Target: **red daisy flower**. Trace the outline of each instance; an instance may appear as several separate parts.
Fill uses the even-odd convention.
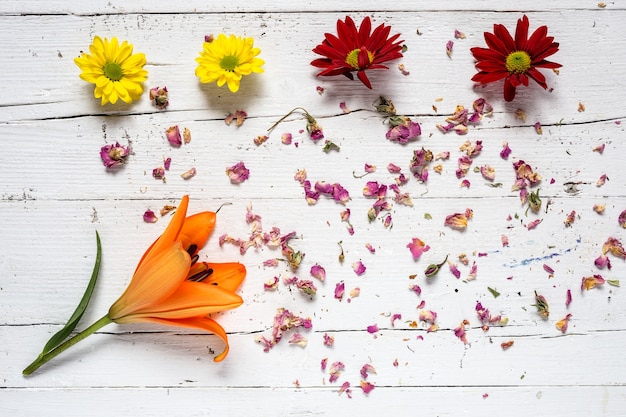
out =
[[[326,57],[313,60],[310,65],[324,69],[316,76],[331,76],[343,74],[350,79],[354,79],[352,72],[357,72],[357,76],[362,83],[371,89],[371,84],[365,72],[368,69],[389,69],[381,63],[402,57],[402,40],[396,41],[401,34],[396,34],[389,38],[391,27],[381,24],[371,32],[371,21],[369,17],[364,18],[358,30],[350,16],[346,16],[345,21],[337,20],[337,30],[338,36],[329,33],[325,33],[325,40],[314,48],[313,52]]]
[[[517,23],[515,39],[502,24],[494,24],[494,34],[485,32],[484,37],[488,48],[473,47],[471,51],[477,61],[475,65],[479,72],[473,76],[472,80],[484,84],[504,79],[504,97],[506,101],[512,101],[515,96],[515,89],[520,85],[529,86],[529,77],[536,81],[542,88],[547,89],[545,76],[537,68],[548,68],[555,69],[561,67],[561,64],[545,60],[548,56],[552,55],[558,51],[559,43],[553,42],[554,38],[546,35],[548,30],[547,26],[539,26],[528,39],[529,19],[524,15]]]

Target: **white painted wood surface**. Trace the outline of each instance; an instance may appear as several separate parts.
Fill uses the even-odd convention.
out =
[[[607,279],[624,279],[625,263],[613,257],[611,271],[598,271],[593,264],[608,236],[626,240],[616,218],[626,207],[623,169],[626,66],[626,11],[622,2],[607,2],[603,9],[594,1],[552,2],[452,2],[303,2],[238,0],[214,5],[206,2],[38,1],[2,1],[0,5],[3,75],[0,103],[1,171],[0,334],[0,416],[149,416],[334,415],[347,411],[362,414],[489,415],[626,416],[626,301],[623,289],[607,285],[581,294],[580,278],[600,272]],[[126,285],[141,254],[166,225],[166,217],[153,225],[142,222],[143,211],[174,203],[186,192],[191,196],[190,212],[222,208],[214,235],[202,254],[211,261],[241,260],[249,269],[241,292],[245,305],[217,318],[230,335],[231,351],[225,362],[213,363],[211,352],[222,348],[215,336],[156,326],[109,326],[52,361],[27,379],[20,373],[71,314],[86,285],[95,256],[95,229],[103,239],[103,264],[96,294],[80,328],[104,314]],[[545,23],[562,48],[553,60],[564,64],[559,75],[547,74],[552,93],[535,86],[520,90],[514,103],[503,103],[500,84],[475,89],[470,80],[475,70],[469,48],[483,45],[482,33],[500,22],[511,28],[526,11],[534,28]],[[385,74],[372,73],[373,91],[343,79],[315,79],[311,50],[347,14],[359,18],[368,15],[402,33],[409,50],[401,61],[411,73],[404,77],[394,66]],[[88,47],[94,35],[127,39],[148,56],[148,87],[167,85],[172,103],[166,112],[156,110],[145,95],[138,104],[100,107],[89,85],[81,81],[72,59]],[[232,245],[218,246],[217,237],[225,233],[244,238],[250,232],[244,216],[248,205],[263,218],[263,226],[299,233],[293,245],[307,255],[297,275],[309,279],[309,267],[319,262],[328,274],[313,300],[281,284],[276,292],[263,291],[263,283],[274,276],[293,276],[285,267],[263,268],[262,261],[281,255],[267,248],[242,255]],[[254,36],[266,62],[264,74],[246,77],[238,94],[198,83],[193,71],[204,34],[222,32]],[[394,182],[385,166],[391,161],[407,169],[414,148],[452,152],[440,175],[432,172],[426,185],[412,179],[403,189],[412,195],[415,207],[394,205],[392,229],[365,217],[372,202],[360,193],[366,181]],[[271,334],[272,317],[281,306],[313,320],[306,348],[287,344],[287,338],[266,354],[254,337]],[[304,167],[312,180],[338,182],[350,191],[353,237],[340,220],[341,205],[325,198],[308,207],[293,174]],[[399,113],[415,117],[423,127],[421,139],[406,146],[387,142],[382,120],[371,107],[380,94],[393,100]],[[512,161],[523,159],[541,174],[542,213],[526,216],[516,194],[509,191],[514,179]],[[326,135],[342,149],[328,154],[298,131],[306,124],[299,116],[289,117],[261,147],[251,141],[295,106],[304,106],[320,120]],[[494,105],[494,114],[462,136],[441,134],[436,128],[460,104],[468,106],[481,95]],[[483,140],[484,149],[473,165],[493,165],[500,188],[487,187],[480,174],[470,171],[471,188],[461,188],[455,174],[459,146],[466,140]],[[457,280],[445,269],[427,283],[421,272],[431,263],[463,253],[479,266],[476,281]],[[113,141],[132,142],[134,152],[127,166],[115,173],[106,172],[99,159],[99,147]],[[483,332],[473,307],[479,299],[490,311],[508,316],[509,324]],[[437,313],[440,330],[432,334],[408,324],[418,318],[420,300]],[[163,130],[174,123],[191,130],[193,142],[179,149],[169,148]],[[464,233],[443,227],[445,215],[472,208],[475,215]],[[231,185],[223,169],[241,160],[252,171],[248,182]],[[321,360],[345,362],[346,370],[334,384],[320,367]],[[359,369],[368,362],[378,371],[367,379],[377,387],[366,396],[359,387]],[[350,302],[333,299],[335,284],[343,279],[347,291],[360,286],[362,294]],[[169,155],[173,161],[167,184],[154,180],[149,173]],[[552,309],[549,320],[542,320],[533,307],[535,290],[546,296]],[[416,236],[432,247],[415,263],[405,245]],[[223,116],[240,108],[250,115],[242,127],[225,126]],[[451,330],[467,318],[468,346],[459,341]],[[444,48],[457,28],[468,36],[456,41],[451,59]],[[292,132],[300,147],[281,145],[281,132]],[[573,315],[565,335],[554,324],[568,313]],[[377,173],[358,179],[365,162],[377,165]],[[514,151],[507,162],[498,155],[505,139]],[[368,271],[358,278],[349,266],[361,259]],[[352,400],[337,392],[344,380],[352,384]],[[178,175],[194,165],[199,175],[185,182]],[[336,337],[332,349],[322,345],[325,332]],[[573,209],[578,214],[571,228],[562,223]],[[522,226],[538,217],[544,221],[533,231]],[[421,298],[407,289],[412,283],[422,286]],[[499,344],[510,339],[516,344],[505,352]],[[338,262],[340,240],[345,251],[345,263]],[[566,290],[573,291],[572,305],[565,307]],[[606,211],[599,216],[592,205],[606,204]],[[381,329],[375,336],[365,330],[374,323]],[[519,108],[527,114],[525,123],[514,116]],[[543,268],[544,262],[556,270],[552,279]],[[544,135],[536,135],[533,124],[540,121]],[[605,173],[609,180],[600,188],[595,183]],[[373,255],[363,246],[369,241],[377,250]],[[602,154],[591,150],[602,143],[607,146]],[[495,299],[486,288],[495,288],[502,294]],[[508,235],[509,247],[501,247],[502,234]],[[391,314],[403,315],[392,327]],[[343,115],[341,101],[353,112]]]

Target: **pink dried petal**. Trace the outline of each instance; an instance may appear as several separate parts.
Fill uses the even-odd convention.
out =
[[[430,246],[424,243],[421,239],[417,238],[412,238],[412,241],[405,246],[409,248],[414,260],[418,260],[422,253],[427,252],[430,248]]]
[[[335,285],[334,297],[339,300],[340,300],[343,298],[345,291],[345,285],[343,281],[341,281]]]
[[[601,286],[602,285],[607,281],[600,275],[597,274],[592,276],[582,278],[581,287],[581,291],[585,290],[589,291],[597,286]]]
[[[543,264],[543,270],[550,274],[554,274],[554,272],[555,272],[553,268],[546,264]]]
[[[409,285],[409,289],[414,292],[418,295],[421,295],[421,291],[422,293],[421,286],[413,284],[415,285]]]
[[[446,54],[450,59],[453,51],[454,42],[451,40],[449,40],[446,44]]]
[[[264,290],[267,291],[276,290],[278,286],[279,280],[280,279],[276,276],[263,283]]]
[[[371,374],[377,374],[377,373],[374,367],[370,364],[364,364],[360,370],[360,373],[363,379],[367,379],[368,375]]]
[[[326,277],[326,273],[325,269],[321,266],[317,264],[316,264],[311,267],[310,272],[311,275],[316,278],[323,282],[324,281]]]
[[[360,383],[360,385],[362,389],[365,394],[369,394],[375,387],[375,385],[374,385],[369,382],[361,380]]]
[[[541,122],[536,122],[534,125],[535,132],[539,135],[542,135],[543,131],[542,132],[542,127],[540,123]]]
[[[366,243],[365,246],[368,250],[368,251],[373,254],[377,251],[376,250],[370,243]]]
[[[459,326],[454,329],[454,332],[455,336],[459,338],[464,344],[468,343],[466,335],[465,326],[470,324],[468,320],[463,320]]]
[[[348,398],[352,398],[351,394],[350,383],[347,381],[345,381],[340,388],[338,392],[339,394],[340,395],[345,392]]]
[[[131,151],[130,147],[124,146],[116,142],[113,146],[113,144],[102,146],[100,152],[100,156],[104,166],[108,169],[117,167],[126,163],[127,158]]]
[[[509,241],[507,236],[503,234],[501,236],[501,242],[503,247],[508,247],[509,245]]]
[[[360,260],[352,264],[352,268],[356,275],[359,276],[360,276],[365,273],[366,269],[365,265],[360,261]]]
[[[568,326],[569,320],[572,316],[572,314],[567,314],[564,318],[560,320],[555,324],[556,328],[562,332],[563,334],[566,333]]]
[[[455,213],[445,217],[444,225],[453,229],[459,230],[463,230],[467,227],[468,223],[468,219],[466,215],[462,213]]]
[[[621,227],[626,229],[626,210],[623,210],[618,217],[618,222]]]
[[[568,289],[566,293],[566,300],[565,304],[567,308],[571,303],[572,301],[572,294],[570,289]]]
[[[323,358],[320,363],[321,370],[323,371],[325,370],[327,366],[328,358]]]
[[[461,182],[460,187],[463,188],[470,188],[471,184],[469,180],[467,179],[465,179]]]
[[[495,169],[492,167],[488,165],[484,165],[480,167],[480,172],[483,177],[484,178],[489,181],[494,181],[495,177]]]
[[[600,187],[604,185],[607,179],[607,175],[606,174],[602,174],[596,182],[596,186],[599,187]]]
[[[466,39],[466,38],[465,34],[456,29],[455,29],[454,33],[454,37],[457,39]]]
[[[165,180],[165,169],[162,167],[158,167],[153,169],[152,174],[153,178],[156,179]]]
[[[330,368],[329,371],[330,376],[329,378],[329,382],[333,383],[333,382],[337,381],[343,370],[345,370],[345,366],[342,362],[338,361],[333,363],[332,363]]]
[[[605,144],[604,143],[596,146],[592,149],[594,152],[598,152],[598,153],[602,154],[605,148]]]
[[[172,161],[171,157],[165,158],[163,166],[165,170],[169,170],[171,165],[171,161]]]
[[[374,325],[368,325],[366,329],[368,333],[372,334],[378,332],[379,330],[379,328],[377,324],[372,324]]]
[[[292,134],[290,133],[283,133],[281,136],[281,143],[286,145],[290,145],[292,142]]]
[[[451,273],[458,279],[460,278],[460,272],[456,264],[455,264],[450,261],[448,261],[448,265]]]
[[[429,310],[421,310],[419,314],[419,320],[428,323],[434,324],[436,320],[437,316],[437,313],[433,311]]]
[[[620,241],[616,238],[610,237],[603,245],[602,249],[602,253],[605,254],[609,252],[615,256],[620,258],[626,260],[626,253]]]
[[[152,210],[149,209],[145,211],[143,215],[143,220],[148,223],[154,223],[158,221],[158,219],[156,215]]]
[[[315,296],[317,292],[317,289],[314,284],[313,281],[309,280],[298,280],[296,283],[296,287],[301,290],[304,294],[311,296]]]
[[[183,140],[184,144],[189,144],[191,141],[191,133],[189,129],[185,127],[183,130]]]
[[[401,172],[401,168],[398,166],[392,163],[389,163],[387,167],[388,172],[391,173],[399,173]]]
[[[232,183],[241,183],[247,180],[249,176],[250,171],[245,166],[244,162],[241,161],[231,167],[227,167],[225,171],[231,182]]]
[[[594,263],[597,268],[602,269],[606,268],[611,269],[611,263],[609,257],[604,254],[603,254],[596,258],[594,262]]]
[[[157,87],[151,88],[149,91],[149,98],[159,110],[165,109],[169,104],[167,87],[164,86],[163,88]]]
[[[529,230],[531,230],[537,227],[542,221],[541,219],[537,219],[535,220],[530,222],[526,225],[524,226]]]
[[[307,344],[307,339],[299,333],[294,333],[290,339],[288,343],[297,345],[301,347],[305,347]]]
[[[339,106],[342,111],[342,112],[346,114],[351,112],[349,108],[347,106],[345,102],[341,102],[339,105]]]
[[[364,171],[367,173],[372,173],[376,172],[376,168],[377,169],[376,165],[368,164],[370,163],[365,163],[364,166]]]
[[[258,146],[259,146],[265,142],[269,139],[269,136],[265,135],[258,135],[257,137],[253,138],[253,143]]]
[[[508,142],[504,141],[503,144],[503,148],[500,153],[501,158],[504,159],[508,159],[509,156],[511,152],[511,148],[509,147]]]
[[[182,144],[182,139],[180,131],[178,125],[174,125],[176,126],[171,126],[167,129],[166,130],[166,135],[167,139],[172,146],[176,147],[180,147]]]
[[[328,347],[332,347],[334,345],[334,341],[335,341],[334,337],[326,333],[323,335],[324,345]]]

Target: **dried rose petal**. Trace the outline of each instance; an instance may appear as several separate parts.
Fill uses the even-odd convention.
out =
[[[534,125],[535,132],[539,135],[542,135],[543,131],[542,132],[542,127],[540,123],[541,122],[536,122]]]
[[[480,172],[483,177],[484,178],[489,181],[494,181],[495,177],[495,169],[492,167],[488,165],[484,165],[480,167]]]
[[[269,136],[265,135],[259,135],[253,139],[254,144],[258,146],[262,144],[269,139]]]
[[[324,281],[326,277],[326,273],[325,269],[321,266],[317,264],[316,264],[311,267],[310,272],[311,275],[316,278],[323,282]]]
[[[277,289],[278,287],[279,279],[276,275],[274,277],[265,282],[264,282],[263,286],[265,291],[272,291]]]
[[[100,155],[104,166],[109,169],[114,168],[126,163],[127,158],[131,151],[130,147],[121,145],[117,141],[114,145],[112,144],[103,146],[100,151]]]
[[[360,385],[362,389],[365,394],[369,394],[375,387],[375,385],[374,385],[369,382],[362,380],[360,381]]]
[[[158,179],[165,181],[165,169],[162,167],[158,167],[153,169],[152,174],[153,178]]]
[[[352,264],[352,268],[356,275],[359,276],[360,276],[365,273],[366,269],[365,265],[360,261],[360,260]]]
[[[379,330],[379,328],[377,324],[372,324],[374,325],[368,325],[366,329],[368,333],[372,334],[378,332]]]
[[[564,318],[556,322],[555,327],[559,330],[564,334],[567,331],[569,320],[572,316],[572,314],[567,314]]]
[[[244,163],[240,161],[236,164],[230,167],[227,167],[225,171],[231,182],[232,183],[241,183],[247,180],[249,176],[250,171],[246,168]]]
[[[143,217],[144,222],[150,223],[154,223],[158,221],[158,219],[156,215],[152,210],[149,209],[144,212]]]
[[[503,148],[501,152],[500,153],[501,158],[503,159],[507,159],[509,156],[511,152],[511,148],[509,146],[507,141],[503,142]]]
[[[343,281],[341,281],[335,285],[334,298],[340,300],[343,298],[345,291],[345,285]]]
[[[504,350],[506,350],[513,346],[514,342],[513,340],[509,340],[509,341],[501,343],[501,348]]]
[[[334,343],[334,337],[325,333],[323,336],[324,345],[328,347],[332,347]]]
[[[422,253],[427,252],[430,248],[430,246],[424,243],[421,239],[417,238],[412,238],[412,241],[405,246],[409,248],[414,260],[418,260]]]
[[[181,177],[186,180],[191,178],[195,176],[196,174],[197,173],[195,168],[193,167],[181,174]]]
[[[597,274],[592,276],[582,278],[581,287],[581,291],[584,290],[590,291],[589,290],[594,288],[597,286],[601,286],[607,281],[600,275]]]
[[[311,296],[315,296],[317,292],[317,289],[314,284],[313,281],[309,280],[298,280],[296,283],[297,288],[301,290],[304,294]]]
[[[292,142],[292,134],[290,133],[283,133],[281,136],[281,143],[285,144],[286,145],[290,145]]]
[[[448,261],[449,269],[452,274],[458,279],[460,278],[460,272],[457,266],[457,265],[450,261]]]
[[[301,347],[305,347],[307,344],[307,339],[299,333],[294,333],[290,339],[288,343],[297,345]]]
[[[463,230],[467,227],[468,223],[468,217],[463,213],[455,213],[450,215],[446,216],[444,223],[444,225],[453,229],[459,230]]]
[[[464,33],[459,31],[460,30],[455,29],[454,33],[454,37],[457,39],[466,39],[466,35]]]
[[[176,147],[180,147],[182,144],[182,139],[180,131],[178,125],[174,125],[176,126],[171,126],[167,129],[166,130],[166,135],[167,139],[172,146]]]
[[[163,88],[157,87],[151,88],[149,91],[149,98],[155,105],[159,110],[165,109],[169,104],[167,87],[164,86]]]
[[[571,291],[569,288],[566,293],[566,300],[565,304],[567,308],[571,303],[572,301],[572,296]]]
[[[338,361],[333,363],[332,363],[330,368],[329,371],[330,376],[329,378],[329,382],[333,383],[333,382],[337,381],[342,372],[345,368],[345,366],[342,362]]]
[[[596,182],[596,186],[599,187],[603,186],[608,178],[606,174],[602,174]]]
[[[605,143],[598,145],[593,148],[592,151],[597,152],[601,154],[602,154],[605,148]]]
[[[464,319],[460,324],[460,325],[453,330],[456,337],[458,337],[464,344],[468,343],[465,330],[465,326],[470,324],[468,320]]]
[[[618,223],[619,223],[621,227],[626,229],[626,210],[623,210],[618,217]]]

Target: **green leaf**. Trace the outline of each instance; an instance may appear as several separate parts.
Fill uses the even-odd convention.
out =
[[[608,284],[616,287],[620,287],[620,280],[607,280],[607,282]]]
[[[51,337],[44,347],[42,353],[42,355],[51,351],[62,343],[68,337],[78,324],[86,309],[92,296],[95,285],[98,277],[101,261],[101,243],[98,232],[96,230],[97,251],[95,263],[89,283],[81,300],[76,309],[64,327]]]
[[[496,289],[489,287],[488,288],[489,292],[493,295],[494,298],[496,298],[501,295]]]

